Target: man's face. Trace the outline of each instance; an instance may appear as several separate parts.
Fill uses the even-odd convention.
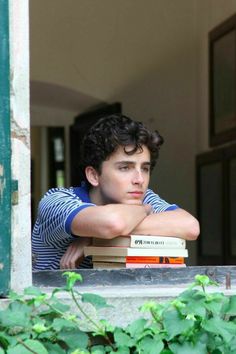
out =
[[[143,151],[138,151],[131,155],[127,155],[124,151],[124,149],[121,145],[110,157],[110,158],[102,163],[101,174],[97,176],[98,180],[98,184],[96,188],[96,192],[98,198],[97,202],[102,205],[112,203],[135,204],[141,205],[150,180],[150,153],[147,147],[143,145]],[[126,147],[126,151],[132,150],[132,147]]]

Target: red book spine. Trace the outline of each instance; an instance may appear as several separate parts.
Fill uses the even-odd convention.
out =
[[[168,264],[183,264],[184,262],[184,257],[155,257],[151,256],[149,257],[144,257],[140,256],[140,257],[131,256],[127,256],[126,259],[126,263],[143,263],[147,264],[149,263]]]

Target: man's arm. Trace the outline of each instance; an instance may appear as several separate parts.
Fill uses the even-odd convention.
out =
[[[60,261],[60,269],[76,269],[83,260],[84,258],[84,247],[90,245],[92,240],[89,236],[89,238],[85,237],[81,237],[74,240],[67,249]]]
[[[109,204],[103,206],[89,207],[82,210],[75,216],[72,222],[71,227],[71,231],[74,235],[83,236],[88,236],[100,238],[105,238],[109,239],[121,235],[128,235],[149,214],[151,210],[151,205],[138,205],[116,204]]]
[[[145,234],[169,236],[175,236],[183,238],[187,240],[195,240],[199,234],[199,223],[191,214],[184,210],[179,208],[175,210],[150,214],[150,205],[137,206],[135,205],[111,204],[109,205],[87,208],[81,211],[75,217],[72,223],[72,233],[76,235],[85,236],[89,236],[105,238],[113,238],[120,235],[127,235],[131,233],[140,234]]]
[[[199,222],[190,214],[182,209],[178,209],[171,211],[167,211],[159,213],[150,214],[150,205],[144,206],[144,211],[142,206],[128,205],[117,205],[108,205],[100,207],[95,207],[87,208],[80,212],[74,219],[72,223],[72,233],[80,235],[98,237],[110,239],[120,235],[126,235],[131,233],[138,234],[144,234],[170,236],[175,236],[183,238],[187,240],[195,240],[199,234]],[[73,268],[82,261],[83,249],[83,241],[79,245],[75,240],[68,249],[62,258],[61,264],[61,268]],[[86,239],[86,244],[89,238],[85,237],[81,237],[81,239]]]
[[[199,223],[191,214],[186,211],[179,208],[175,210],[152,214],[145,217],[132,231],[133,234],[145,234],[165,236],[176,236],[188,240],[196,240],[200,232]]]

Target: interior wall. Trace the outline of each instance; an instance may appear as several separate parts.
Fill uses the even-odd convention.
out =
[[[194,187],[193,158],[195,150],[195,93],[195,25],[194,21],[195,1],[181,0],[176,7],[176,2],[150,0],[144,4],[143,0],[122,0],[117,2],[106,0],[101,2],[69,0],[66,5],[62,0],[43,1],[31,0],[31,79],[63,85],[79,91],[106,102],[121,101],[124,113],[144,121],[153,128],[158,129],[165,138],[166,142],[162,150],[159,165],[153,176],[153,184],[167,200],[174,201],[194,212]],[[188,127],[188,135],[181,127]],[[171,179],[174,174],[175,180]]]
[[[67,88],[79,93],[90,97],[92,102],[110,102],[118,101],[122,103],[124,113],[143,121],[151,128],[158,129],[165,139],[158,164],[153,174],[151,186],[167,200],[177,204],[195,214],[195,157],[198,152],[208,150],[208,31],[233,13],[236,8],[236,0],[182,0],[178,1],[168,0],[121,0],[117,1],[105,0],[95,2],[90,0],[49,0],[31,0],[30,5],[31,69],[31,80]],[[57,100],[51,105],[50,97],[34,104],[31,114],[33,123],[39,121],[41,116],[50,124],[58,119],[68,124],[72,118],[72,113],[65,102],[67,109],[63,109],[59,95]],[[196,261],[196,244],[190,244],[191,265]],[[77,113],[83,111],[83,97],[77,107]],[[43,90],[37,89],[36,98]]]

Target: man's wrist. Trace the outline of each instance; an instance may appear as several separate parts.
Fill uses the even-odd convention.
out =
[[[145,204],[143,205],[147,216],[151,214],[153,210],[152,211],[152,206],[149,204]]]

